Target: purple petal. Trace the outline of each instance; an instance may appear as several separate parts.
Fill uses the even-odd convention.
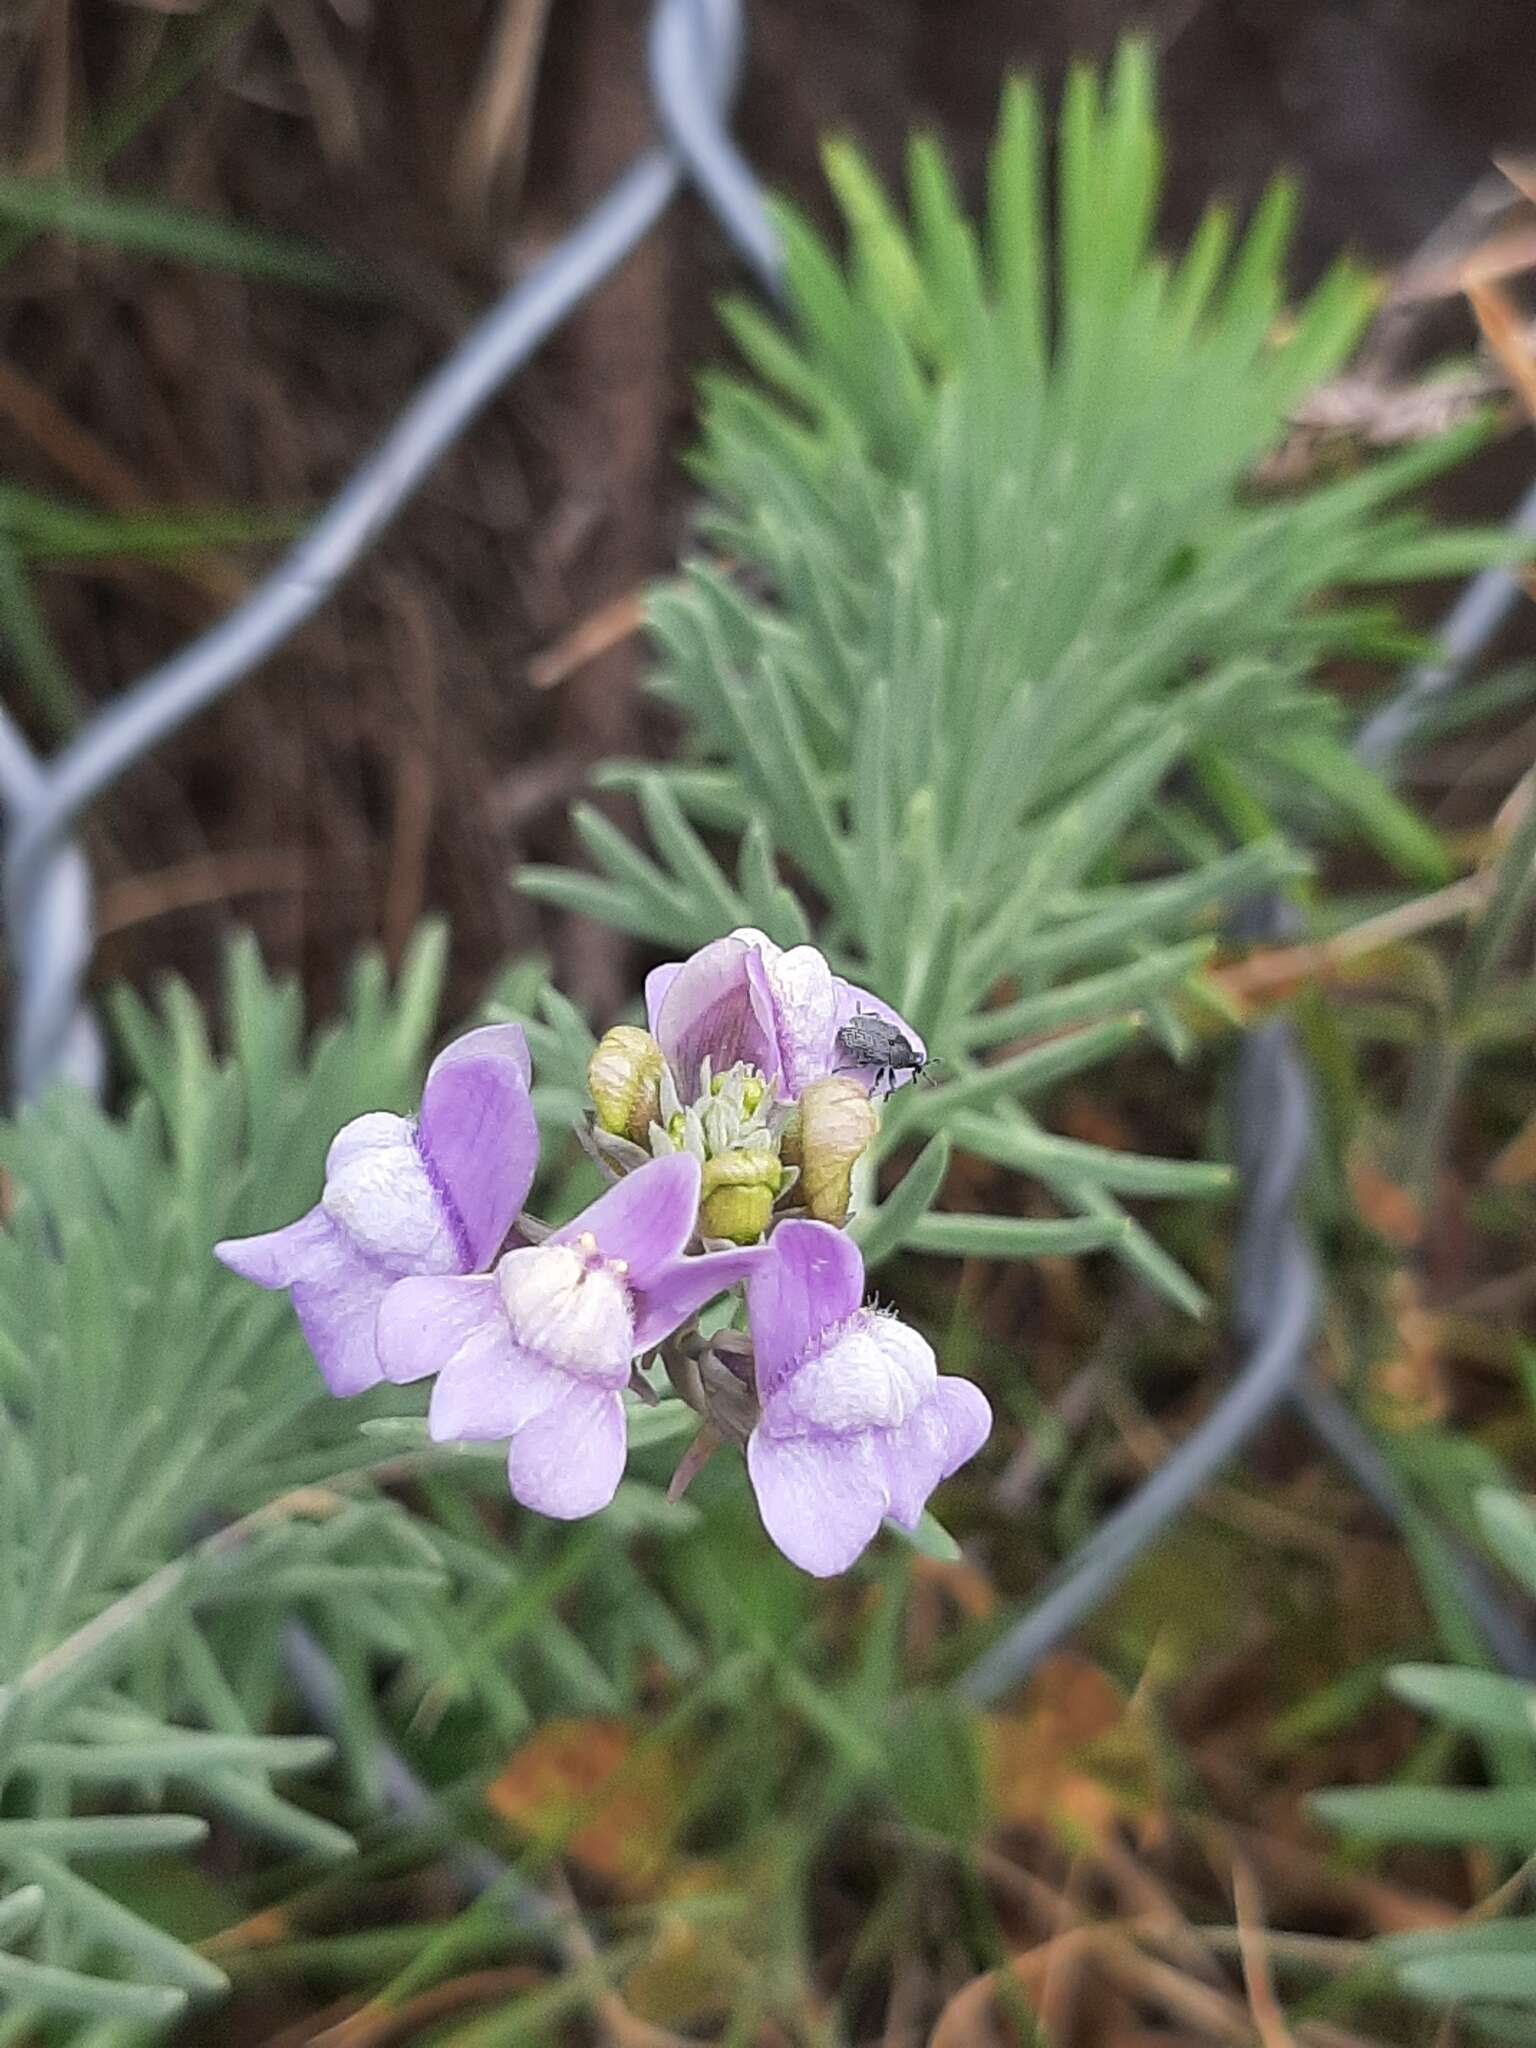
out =
[[[816,1577],[828,1577],[847,1569],[874,1538],[890,1503],[881,1460],[870,1437],[804,1436],[775,1439],[760,1428],[754,1431],[747,1444],[748,1471],[764,1525],[772,1541],[793,1563]]]
[[[644,995],[646,1014],[646,1029],[656,1038],[661,1007],[666,995],[685,963],[671,962],[657,967],[647,974],[644,983]]]
[[[839,1025],[839,988],[823,955],[813,946],[803,945],[781,952],[759,948],[760,975],[770,993],[774,1039],[780,1069],[779,1094],[791,1100],[812,1082],[829,1074],[837,1063],[836,1033]]]
[[[468,1339],[435,1383],[429,1410],[429,1429],[434,1441],[501,1441],[515,1436],[561,1400],[573,1383],[571,1377],[515,1344],[504,1321],[497,1327],[488,1324]]]
[[[350,1270],[323,1284],[305,1280],[294,1284],[291,1297],[299,1325],[329,1391],[337,1397],[351,1397],[379,1383],[383,1377],[376,1353],[375,1330],[378,1309],[393,1279],[359,1258]]]
[[[285,1289],[308,1272],[324,1273],[334,1257],[338,1238],[337,1227],[318,1205],[291,1225],[269,1233],[221,1241],[213,1247],[215,1257],[230,1271],[266,1289]]]
[[[382,1376],[400,1385],[444,1370],[467,1340],[493,1322],[506,1329],[496,1282],[488,1276],[462,1277],[408,1277],[390,1286],[379,1309],[376,1328],[376,1345]]]
[[[776,1050],[755,1011],[748,979],[747,956],[760,933],[731,934],[701,949],[684,962],[666,986],[656,1009],[653,1030],[664,1051],[685,1102],[697,1095],[701,1060],[708,1055],[716,1073],[738,1062],[748,1062],[770,1077],[776,1070]]]
[[[702,1169],[692,1155],[680,1153],[645,1163],[615,1185],[569,1223],[552,1234],[548,1242],[558,1245],[576,1243],[583,1235],[590,1235],[606,1258],[627,1262],[631,1287],[642,1288],[681,1254],[696,1226]]]
[[[503,1023],[471,1031],[446,1048],[429,1070],[421,1108],[418,1143],[424,1160],[442,1191],[462,1243],[466,1271],[482,1270],[494,1258],[527,1196],[537,1163],[538,1135],[529,1095],[531,1068],[525,1037],[518,1026]]]
[[[749,1318],[755,1354],[759,1394],[765,1401],[777,1390],[793,1367],[816,1347],[824,1331],[853,1315],[863,1301],[864,1269],[858,1250],[847,1236],[823,1222],[793,1218],[780,1224],[769,1239],[766,1257],[752,1267],[747,1282]]]
[[[215,1255],[231,1270],[265,1288],[287,1288],[302,1332],[330,1392],[344,1398],[376,1385],[383,1376],[375,1347],[375,1326],[380,1303],[397,1276],[358,1250],[345,1231],[318,1207],[287,1228],[257,1237],[225,1241],[215,1246]]]
[[[940,1477],[947,1478],[978,1453],[989,1437],[993,1422],[992,1410],[986,1397],[974,1383],[956,1374],[939,1377],[933,1399],[943,1413],[947,1437],[947,1445]]]
[[[756,1063],[768,1083],[781,1099],[789,1095],[784,1072],[784,1050],[781,1041],[779,1013],[770,974],[769,955],[762,945],[748,947],[744,960],[748,997],[755,1022],[763,1044],[768,1049],[765,1057]]]
[[[931,1397],[901,1428],[882,1433],[881,1454],[889,1488],[891,1516],[908,1529],[915,1528],[935,1487],[978,1451],[990,1433],[992,1414],[985,1396],[971,1382],[957,1376],[941,1376]]]
[[[509,1449],[508,1474],[512,1495],[526,1507],[557,1519],[576,1519],[596,1512],[611,1503],[623,1472],[626,1452],[626,1426],[622,1394],[569,1380],[554,1402],[514,1435]]]
[[[635,1315],[634,1341],[637,1354],[656,1345],[714,1297],[743,1280],[771,1253],[768,1247],[758,1246],[679,1259],[657,1271],[643,1287],[632,1290]]]

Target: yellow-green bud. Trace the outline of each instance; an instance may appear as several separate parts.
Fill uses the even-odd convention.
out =
[[[832,1075],[810,1084],[803,1092],[783,1136],[782,1153],[785,1162],[801,1169],[795,1195],[814,1218],[840,1226],[848,1215],[852,1170],[878,1131],[879,1113],[869,1096],[851,1077]]]
[[[738,1150],[706,1161],[703,1166],[699,1229],[704,1236],[746,1245],[757,1243],[768,1228],[781,1177],[780,1161],[771,1149]]]
[[[621,1024],[609,1030],[596,1047],[588,1063],[587,1080],[600,1127],[611,1133],[644,1145],[651,1125],[661,1114],[661,1079],[666,1062],[658,1042],[645,1030]]]

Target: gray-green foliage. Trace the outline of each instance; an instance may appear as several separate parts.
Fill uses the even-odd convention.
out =
[[[918,1125],[1037,1175],[1181,1300],[1191,1290],[1122,1215],[1101,1155],[1051,1153],[1018,1100],[1117,1048],[1125,1014],[1140,1011],[1177,1043],[1167,997],[1190,977],[1198,922],[1287,865],[1266,820],[1348,813],[1401,861],[1432,871],[1442,859],[1435,840],[1348,756],[1316,668],[1330,653],[1402,647],[1388,609],[1319,601],[1342,588],[1455,570],[1503,545],[1486,534],[1437,534],[1392,502],[1468,445],[1451,439],[1317,487],[1265,494],[1250,481],[1295,400],[1343,362],[1373,303],[1369,283],[1340,263],[1288,318],[1282,277],[1292,195],[1275,187],[1243,233],[1214,208],[1176,261],[1154,248],[1160,154],[1146,53],[1129,45],[1105,88],[1087,69],[1072,76],[1060,118],[1054,232],[1048,220],[1040,100],[1027,85],[1008,89],[981,225],[968,220],[936,146],[913,145],[904,219],[851,147],[833,147],[827,165],[848,233],[842,260],[793,211],[782,210],[789,324],[741,302],[728,318],[752,374],[708,379],[700,472],[711,552],[651,599],[660,692],[685,715],[691,757],[671,767],[612,765],[605,779],[636,794],[654,853],[646,853],[592,807],[575,818],[599,874],[525,870],[531,891],[678,950],[750,922],[787,945],[809,935],[801,898],[821,905],[820,936],[845,969],[909,1014],[949,1064],[949,1085],[901,1099],[886,1144]],[[1027,1233],[913,1216],[906,1224],[944,1250],[1028,1250]],[[1078,1035],[984,1066],[999,1046],[1075,1027]],[[717,860],[709,834],[737,839],[732,868]]]
[[[1314,1801],[1322,1817],[1351,1836],[1380,1842],[1415,1843],[1461,1851],[1478,1846],[1506,1859],[1528,1860],[1536,1843],[1536,1684],[1469,1663],[1400,1665],[1388,1674],[1393,1692],[1438,1724],[1447,1756],[1459,1756],[1472,1744],[1484,1753],[1488,1783],[1476,1785],[1405,1783],[1326,1792]],[[1457,2003],[1487,2034],[1529,2042],[1536,2017],[1536,1917],[1526,1914],[1508,1917],[1482,1912],[1454,1931],[1389,1937],[1377,1946],[1400,1985],[1432,2004]],[[1524,1593],[1536,1598],[1536,1510],[1527,1498],[1502,1486],[1483,1486],[1474,1497],[1478,1528],[1493,1560]]]
[[[353,1781],[366,1794],[373,1662],[415,1656],[444,1638],[443,1597],[452,1579],[439,1534],[372,1488],[365,1467],[381,1453],[358,1428],[360,1406],[328,1399],[284,1299],[260,1295],[214,1263],[213,1241],[292,1218],[313,1201],[329,1136],[356,1113],[412,1104],[438,1009],[442,934],[426,934],[391,987],[378,959],[359,968],[343,1019],[305,1052],[297,989],[268,980],[249,941],[231,952],[228,1058],[215,1059],[194,999],[173,983],[156,1014],[129,997],[117,1009],[139,1084],[122,1120],[64,1089],[0,1132],[8,1217],[0,1242],[0,1881],[0,2035],[25,2028],[28,2010],[152,2023],[223,1983],[220,1971],[91,1881],[96,1858],[153,1856],[194,1845],[214,1814],[292,1855],[345,1856],[351,1838],[303,1800],[293,1780],[330,1757],[329,1742],[271,1732],[284,1695],[280,1632],[298,1617],[324,1642],[348,1680]]]

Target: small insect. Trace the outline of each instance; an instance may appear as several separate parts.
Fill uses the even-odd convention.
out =
[[[922,1077],[929,1065],[928,1056],[915,1045],[898,1026],[874,1012],[858,1011],[841,1026],[836,1037],[837,1048],[849,1057],[841,1069],[872,1067],[876,1069],[875,1092],[889,1095],[897,1087],[899,1074],[910,1073],[914,1080]]]

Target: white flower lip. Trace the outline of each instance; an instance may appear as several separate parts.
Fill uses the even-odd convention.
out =
[[[573,1378],[606,1381],[627,1376],[634,1345],[634,1312],[621,1263],[602,1258],[594,1242],[521,1248],[505,1255],[496,1269],[502,1300],[515,1341]]]
[[[838,1329],[828,1332],[827,1341],[803,1364],[779,1399],[786,1419],[792,1417],[797,1427],[845,1433],[867,1429],[897,1429],[930,1397],[938,1375],[933,1350],[919,1333],[891,1316],[863,1308]]]
[[[411,1123],[386,1113],[371,1113],[346,1126],[329,1148],[322,1207],[363,1253],[383,1261],[408,1261],[416,1270],[447,1274],[458,1269],[458,1250],[449,1219],[415,1143]]]

